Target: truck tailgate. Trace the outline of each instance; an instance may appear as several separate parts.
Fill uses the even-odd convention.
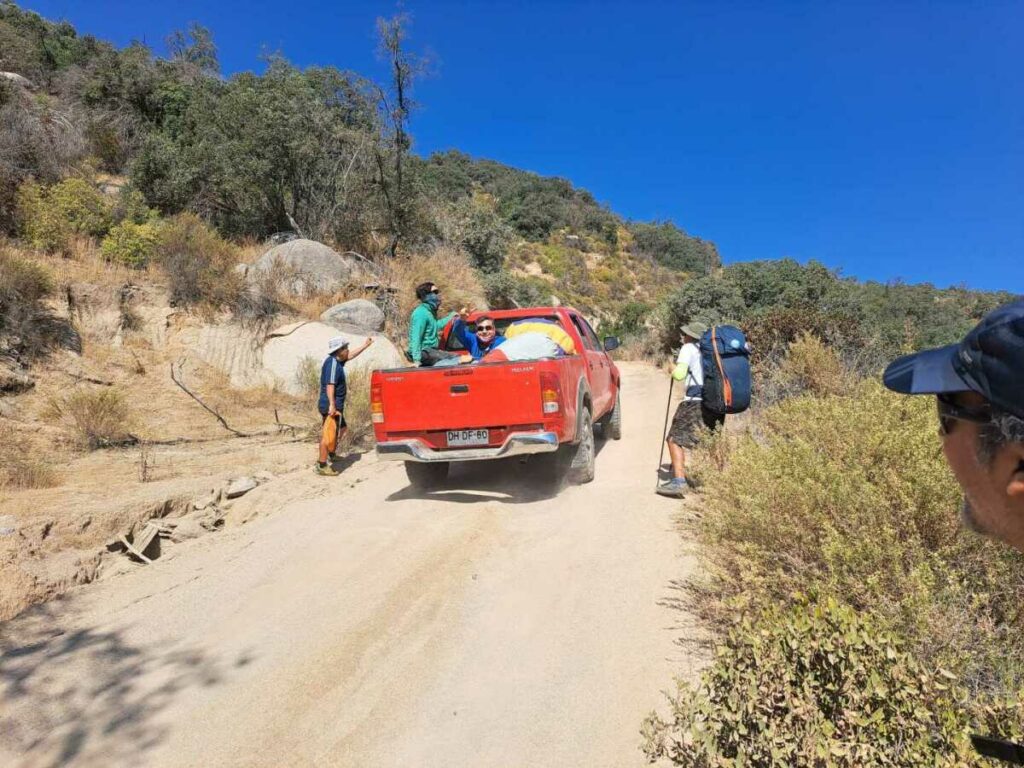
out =
[[[541,362],[537,361],[453,367],[388,371],[381,375],[381,398],[384,409],[384,426],[388,434],[459,428],[475,428],[538,424],[543,420],[540,379]]]

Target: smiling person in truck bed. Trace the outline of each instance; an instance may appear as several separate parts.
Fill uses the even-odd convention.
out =
[[[474,361],[480,360],[484,355],[500,346],[507,338],[503,335],[498,333],[493,319],[487,315],[482,315],[476,320],[474,332],[470,332],[467,323],[467,319],[470,313],[463,309],[453,323],[451,331],[460,341],[465,349],[472,357]]]

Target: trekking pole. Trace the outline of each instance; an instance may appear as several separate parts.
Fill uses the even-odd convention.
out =
[[[665,419],[662,432],[661,447],[656,473],[657,477],[657,484],[660,484],[660,473],[663,460],[666,439],[666,435],[675,378],[670,376],[670,385],[666,407]]]

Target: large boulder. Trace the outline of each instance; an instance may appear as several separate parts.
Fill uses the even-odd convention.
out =
[[[258,287],[276,268],[285,278],[281,287],[294,294],[329,293],[336,291],[360,275],[361,269],[358,260],[349,256],[343,256],[324,244],[306,239],[297,239],[277,245],[266,252],[246,271],[246,280]]]
[[[374,339],[373,345],[354,360],[346,364],[346,370],[350,375],[356,372],[401,367],[406,365],[403,355],[387,337],[375,333],[341,332],[335,327],[321,322],[302,322],[282,327],[270,333],[263,347],[262,362],[263,371],[285,390],[297,396],[309,394],[307,388],[308,384],[304,376],[311,364],[318,367],[326,357],[330,339],[339,335],[344,336],[353,348],[359,347],[369,335]]]
[[[343,330],[357,329],[372,332],[378,332],[383,330],[385,322],[384,312],[373,302],[365,299],[354,299],[330,307],[321,314],[320,319],[324,323]]]

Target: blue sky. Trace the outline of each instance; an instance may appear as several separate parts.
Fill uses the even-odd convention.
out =
[[[715,241],[726,261],[784,257],[816,259],[853,277],[1024,291],[1024,2],[747,3],[419,2],[408,0],[404,7],[413,17],[411,46],[434,52],[435,73],[415,89],[422,107],[413,120],[417,152],[454,148],[548,175],[565,176],[625,216],[640,219],[671,218],[690,233]],[[167,33],[196,20],[213,30],[225,72],[260,68],[260,52],[277,49],[298,65],[327,64],[384,77],[375,53],[374,19],[395,12],[393,3],[242,0],[162,3],[119,0],[29,0],[22,5],[121,45],[140,38],[161,51]]]

